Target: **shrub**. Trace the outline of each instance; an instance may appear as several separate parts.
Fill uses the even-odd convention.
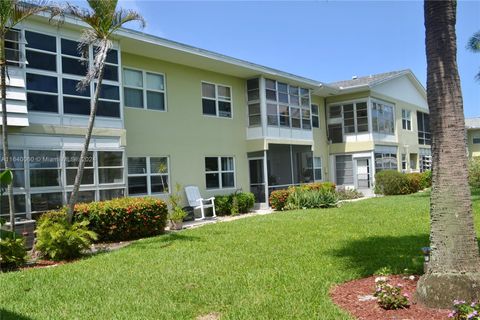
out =
[[[289,193],[287,200],[287,204],[284,208],[288,210],[294,209],[311,208],[324,208],[336,206],[337,200],[336,194],[329,189],[323,188],[316,190],[307,190],[301,187],[291,187]]]
[[[25,263],[27,255],[27,251],[25,247],[25,243],[23,238],[19,236],[13,234],[13,232],[8,231],[4,230],[0,230],[0,266],[2,270],[14,269],[20,266]]]
[[[432,174],[431,170],[427,170],[422,173],[421,182],[421,188],[423,189],[428,188],[432,186]]]
[[[466,319],[471,320],[480,320],[480,302],[476,302],[468,303],[466,301],[460,300],[455,300],[454,303],[454,310],[447,316],[450,318],[457,320],[462,320]]]
[[[239,192],[228,195],[221,195],[215,196],[215,205],[216,211],[218,215],[234,215],[240,213],[246,213],[250,211],[253,207],[255,202],[255,198],[253,193],[247,192]]]
[[[377,297],[379,305],[384,309],[389,310],[403,309],[409,307],[408,295],[401,293],[402,288],[399,286],[394,286],[388,283],[388,278],[384,277],[377,277],[375,280],[375,289],[374,296]]]
[[[276,190],[271,192],[270,195],[269,199],[270,205],[274,210],[278,210],[279,211],[284,210],[285,207],[287,203],[287,199],[288,199],[290,193],[289,190],[281,189],[283,190]]]
[[[344,188],[337,190],[336,193],[338,200],[348,200],[362,198],[364,195],[360,192],[355,189],[349,189]]]
[[[477,188],[479,188],[480,186],[480,158],[478,157],[471,159],[469,162],[469,182],[470,186]]]
[[[325,182],[317,182],[305,184],[298,186],[303,190],[325,190],[334,192],[336,189],[336,185],[332,182],[327,182],[329,181]]]
[[[88,230],[88,221],[85,220],[71,224],[67,222],[66,217],[65,210],[61,211],[45,213],[39,220],[36,232],[37,238],[35,248],[46,258],[54,260],[67,260],[77,258],[81,256],[83,251],[89,248],[92,241],[97,238],[95,232]]]
[[[399,172],[395,170],[385,170],[378,172],[375,176],[375,185],[374,192],[378,194],[391,195],[407,194],[410,193],[410,187],[409,180],[406,174]]]
[[[168,210],[166,203],[163,201],[152,197],[134,198],[125,197],[107,201],[78,204],[75,207],[75,221],[81,221],[85,220],[89,221],[89,229],[98,234],[98,240],[103,241],[121,241],[135,239],[157,235],[163,233],[166,225]]]
[[[422,186],[422,182],[423,174],[421,173],[408,173],[406,175],[408,182],[408,193],[414,193],[424,189]]]

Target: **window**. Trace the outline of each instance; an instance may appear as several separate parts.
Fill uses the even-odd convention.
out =
[[[30,196],[31,202],[31,212],[43,212],[51,210],[55,210],[63,206],[63,197],[62,192],[44,192],[42,193],[35,193]]]
[[[376,102],[372,102],[372,118],[373,132],[384,134],[393,135],[395,131],[394,120],[393,106],[382,103]]]
[[[12,66],[19,66],[22,62],[21,51],[20,49],[21,31],[16,29],[10,29],[5,36],[5,53],[7,65]]]
[[[383,170],[398,170],[397,158],[397,154],[392,152],[394,151],[392,149],[390,152],[386,151],[378,151],[376,150],[374,155],[375,157],[375,166],[376,172],[379,172]]]
[[[33,111],[48,112],[58,113],[58,92],[57,77],[30,73],[27,73],[26,77],[27,101],[27,107],[29,111]]]
[[[14,177],[13,180],[13,188],[25,188],[25,164],[24,166],[25,159],[23,150],[9,150],[11,161],[12,168],[11,169]],[[4,163],[3,150],[0,149],[0,170],[3,170],[5,167]]]
[[[165,77],[161,74],[129,69],[124,69],[123,77],[124,79],[124,102],[125,106],[135,108],[142,108],[151,110],[164,111],[166,110],[165,95]]]
[[[314,178],[315,181],[319,181],[323,180],[322,171],[322,161],[321,157],[314,157],[313,160]]]
[[[128,157],[128,191],[129,195],[155,194],[168,193],[169,191],[169,172],[168,157]]]
[[[343,141],[343,134],[342,125],[340,124],[329,124],[328,127],[328,139],[333,143],[342,143]]]
[[[319,106],[315,104],[312,104],[311,107],[312,125],[312,127],[317,128],[319,128]]]
[[[472,139],[473,144],[480,144],[480,136],[473,136]]]
[[[210,115],[220,117],[232,118],[231,94],[231,87],[203,82],[202,83],[202,109],[204,115]]]
[[[351,155],[338,155],[335,157],[336,163],[335,161],[336,183],[338,185],[354,185],[353,166],[353,161]]]
[[[99,183],[102,184],[123,183],[123,153],[114,151],[99,151],[97,156],[98,158],[98,171]]]
[[[411,112],[412,111],[403,109],[402,112],[402,129],[407,130],[412,130],[411,123]]]
[[[22,216],[22,213],[26,213],[26,204],[25,199],[26,199],[25,195],[21,194],[15,194],[14,197],[14,203],[15,215],[18,217],[26,216],[23,214]],[[1,214],[0,217],[6,219],[8,222],[9,218],[9,211],[10,209],[8,197],[7,195],[3,195],[1,199],[2,216]]]
[[[355,134],[364,132],[368,132],[368,110],[366,102],[356,102],[340,105],[329,106],[329,124],[339,124],[343,122],[343,133],[348,134]]]
[[[81,151],[65,151],[66,182],[66,186],[73,186],[76,178],[77,170],[81,156]],[[89,151],[86,156],[84,169],[82,177],[81,185],[94,185],[94,165],[93,152]]]
[[[420,154],[419,165],[420,172],[425,172],[423,171],[431,170],[432,162],[431,149],[424,148],[420,148],[419,151]]]
[[[401,154],[401,168],[404,173],[407,169],[407,155],[405,154]]]
[[[421,112],[417,112],[417,116],[418,138],[418,143],[422,145],[430,145],[431,143],[431,135],[430,130],[429,115],[426,113]]]
[[[56,37],[30,31],[25,31],[26,43],[26,59],[28,63],[27,67],[33,69],[43,70],[48,71],[57,72],[56,55]]]
[[[121,188],[122,189],[112,189],[100,190],[99,193],[100,201],[110,200],[113,199],[117,198],[121,198],[125,196],[125,189]]]
[[[234,157],[206,157],[205,160],[206,182],[206,188],[211,189],[234,188],[235,184],[235,180]]]
[[[34,188],[37,187],[50,187],[61,186],[61,172],[60,151],[44,150],[30,150],[29,154],[30,180],[30,187]]]
[[[247,81],[247,91],[248,113],[248,119],[249,127],[253,127],[260,126],[261,124],[260,98],[259,89],[259,79],[251,79]]]

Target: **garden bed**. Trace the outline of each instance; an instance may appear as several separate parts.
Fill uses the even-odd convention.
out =
[[[386,310],[380,307],[376,300],[372,300],[370,296],[372,295],[375,289],[375,276],[351,281],[334,287],[331,291],[331,296],[335,304],[347,311],[353,316],[358,319],[365,320],[392,319],[427,320],[431,320],[448,319],[449,310],[441,309],[434,309],[415,303],[414,298],[418,277],[416,275],[413,281],[407,276],[396,275],[387,277],[393,285],[401,284],[402,288],[402,292],[407,294],[410,302],[410,307],[405,309],[391,310]]]

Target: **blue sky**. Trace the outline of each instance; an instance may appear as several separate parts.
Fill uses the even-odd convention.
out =
[[[146,32],[177,41],[325,82],[348,79],[355,75],[359,76],[410,68],[424,85],[426,81],[426,62],[424,44],[423,5],[422,1],[296,1],[191,1],[169,1],[121,0],[120,5],[125,8],[133,8],[140,12],[147,21]],[[480,1],[460,1],[458,5],[457,27],[459,72],[461,77],[466,117],[480,116],[480,82],[473,79],[480,68],[480,53],[475,54],[464,49],[469,37],[480,28]]]

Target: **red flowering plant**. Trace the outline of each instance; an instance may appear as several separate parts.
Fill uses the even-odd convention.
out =
[[[89,220],[89,229],[97,233],[99,241],[119,241],[135,239],[157,235],[163,233],[166,225],[168,211],[166,203],[163,201],[152,197],[132,198],[120,198],[106,201],[76,204],[74,215],[76,221],[85,220]]]

